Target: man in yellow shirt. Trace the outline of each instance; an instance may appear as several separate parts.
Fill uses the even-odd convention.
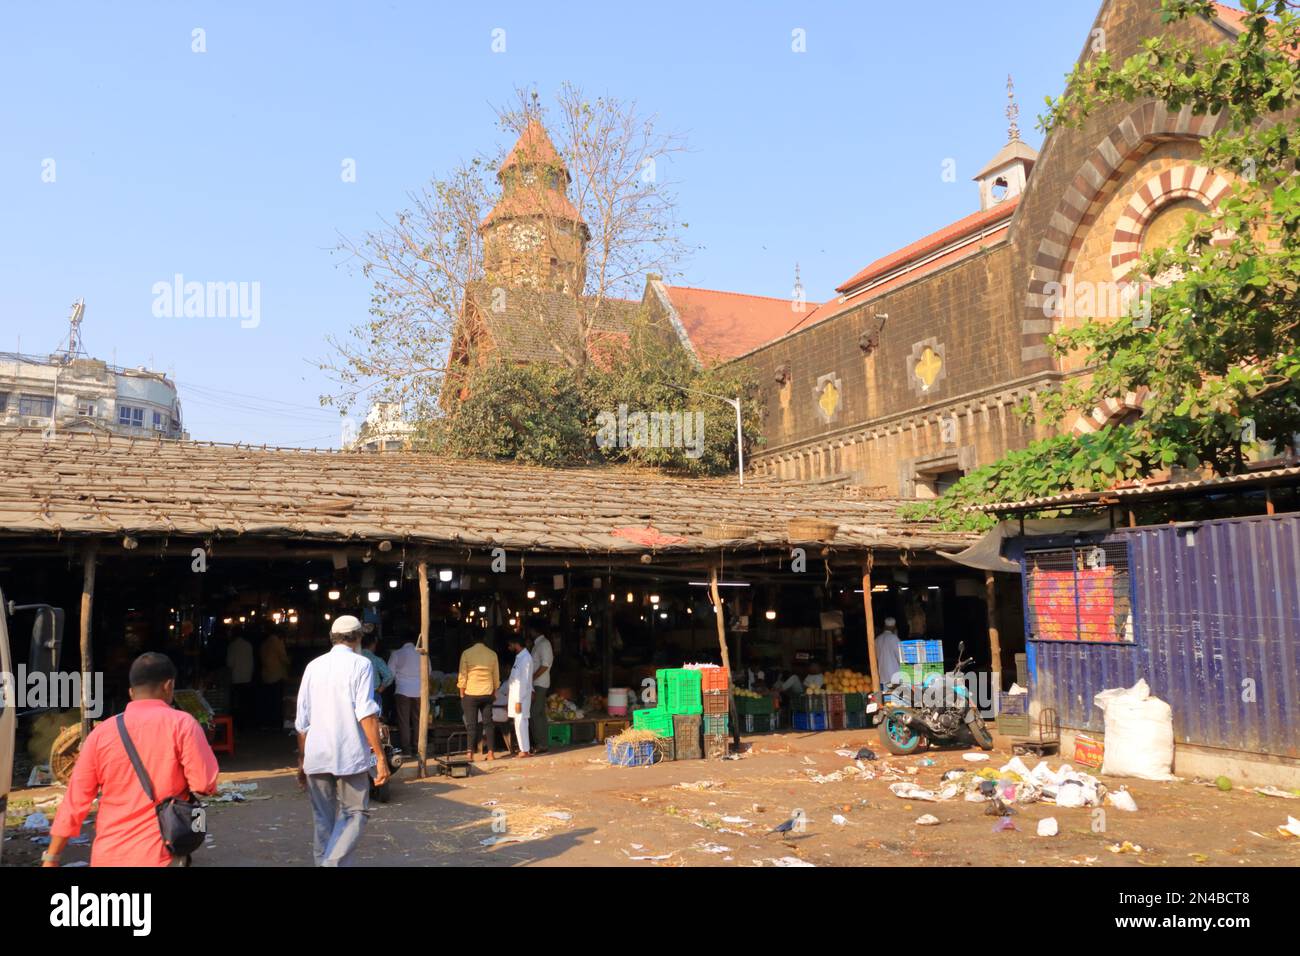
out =
[[[276,631],[272,629],[258,646],[261,668],[261,724],[268,729],[282,730],[285,724],[283,699],[284,695],[284,684],[289,675],[291,663],[284,641]]]
[[[479,630],[473,638],[473,643],[461,653],[457,683],[462,702],[469,754],[472,761],[478,749],[480,727],[486,744],[485,748],[488,761],[495,759],[495,738],[492,716],[493,699],[500,682],[499,662],[497,654],[484,642],[486,631]]]

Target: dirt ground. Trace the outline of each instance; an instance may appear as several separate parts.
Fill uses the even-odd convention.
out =
[[[1228,792],[1190,781],[1167,783],[1102,778],[1109,788],[1128,787],[1139,808],[1136,814],[1106,807],[1103,832],[1094,832],[1093,811],[1037,803],[1015,807],[1015,831],[997,832],[984,804],[956,800],[934,803],[899,799],[888,788],[900,779],[935,788],[945,771],[1001,767],[1012,755],[1000,747],[986,763],[967,763],[959,750],[893,758],[881,748],[873,730],[751,736],[740,759],[679,761],[643,768],[612,768],[598,746],[567,748],[528,760],[506,759],[476,764],[472,777],[415,779],[411,765],[393,782],[391,803],[375,805],[359,854],[359,863],[378,866],[692,866],[827,865],[1294,866],[1300,863],[1300,839],[1283,839],[1276,828],[1300,812],[1300,800],[1266,797],[1243,788]],[[210,844],[194,859],[199,866],[299,866],[311,864],[310,809],[293,776],[288,742],[257,758],[260,766],[223,773],[222,780],[257,783],[245,802],[213,805],[209,818]],[[14,792],[3,863],[32,866],[42,848],[13,826],[14,816],[58,792],[50,789]],[[835,752],[865,747],[881,755],[859,772],[829,783],[814,779],[856,764]],[[1059,836],[1037,837],[1037,821],[1052,815],[1058,820]],[[802,831],[772,832],[799,811],[806,823]],[[88,860],[88,846],[70,846],[64,864]],[[1128,842],[1142,851],[1117,854],[1108,848]],[[924,827],[914,822],[928,812],[939,824]]]

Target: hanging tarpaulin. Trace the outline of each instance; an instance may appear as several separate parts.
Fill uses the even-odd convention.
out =
[[[1084,518],[1033,519],[1023,521],[1015,520],[1004,520],[990,530],[976,543],[963,551],[954,553],[939,551],[942,556],[962,565],[981,570],[1008,573],[1019,573],[1021,569],[1019,563],[1003,556],[1003,543],[1012,538],[1110,531],[1110,522],[1105,516]]]

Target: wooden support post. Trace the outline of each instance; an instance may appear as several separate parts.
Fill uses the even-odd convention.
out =
[[[985,578],[987,621],[992,673],[992,690],[993,698],[992,705],[996,715],[1002,686],[1000,634],[997,622],[997,610],[994,571],[986,571]]]
[[[732,674],[725,632],[725,619],[719,592],[718,579],[718,569],[716,565],[710,568],[710,592],[714,606],[716,627],[719,644],[722,665],[727,671],[729,676],[728,689],[728,702],[733,744],[738,752],[740,745],[739,722],[734,697],[735,674]]]
[[[419,642],[420,684],[419,737],[417,744],[418,758],[417,762],[419,777],[424,778],[427,774],[427,753],[430,718],[429,692],[430,688],[429,662],[428,658],[430,638],[430,604],[427,561],[420,561],[418,565],[421,617],[421,624]]]
[[[869,552],[867,560],[863,565],[862,576],[862,585],[865,619],[865,626],[869,665],[873,684],[879,690],[884,684],[884,675],[880,675],[875,640],[876,635],[872,599],[872,571],[874,556]]]
[[[603,693],[607,695],[613,682],[613,652],[614,620],[613,601],[606,601],[604,611],[604,621],[602,649],[602,670],[604,685]],[[612,594],[612,582],[610,586]]]
[[[1275,505],[1271,493],[1271,487],[1266,487],[1265,490],[1266,512],[1267,515],[1271,516],[1275,514]]]
[[[92,680],[93,662],[92,639],[92,619],[98,543],[92,539],[83,547],[83,584],[80,606],[79,637],[81,665],[81,689],[80,710],[81,738],[83,743],[90,731],[90,719],[88,715],[92,703],[89,697]]]

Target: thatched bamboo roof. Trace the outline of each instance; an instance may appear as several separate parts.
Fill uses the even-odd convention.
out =
[[[480,546],[589,554],[763,549],[796,543],[787,524],[794,518],[816,518],[839,526],[831,546],[838,552],[871,549],[924,551],[965,546],[974,536],[937,532],[933,526],[902,521],[896,501],[858,500],[840,489],[754,478],[739,489],[735,478],[691,479],[631,468],[550,469],[506,463],[449,459],[412,452],[368,453],[265,448],[65,433],[48,440],[35,431],[0,432],[0,537],[159,535],[332,542],[388,541],[429,546]]]

